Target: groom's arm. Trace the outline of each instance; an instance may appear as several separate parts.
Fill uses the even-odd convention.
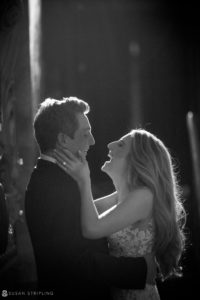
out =
[[[135,258],[131,257],[114,257],[104,253],[97,252],[92,254],[87,252],[84,256],[83,254],[82,267],[85,268],[87,264],[87,275],[89,279],[97,283],[109,286],[113,286],[124,289],[144,289],[146,283],[151,284],[155,284],[156,271],[156,265],[154,257],[152,254],[149,254],[144,257],[139,257]]]
[[[93,263],[94,271],[97,280],[102,281],[107,285],[125,289],[144,289],[146,283],[147,275],[147,263],[144,257],[133,258],[129,257],[112,257],[112,256],[100,253],[95,253],[93,256]]]

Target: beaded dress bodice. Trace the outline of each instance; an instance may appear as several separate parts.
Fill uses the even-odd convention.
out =
[[[153,221],[154,220],[150,219],[148,221],[138,224],[131,225],[113,234],[108,238],[109,244],[110,254],[114,256],[126,256],[130,257],[144,256],[144,255],[152,252],[153,243],[154,237],[154,232]]]

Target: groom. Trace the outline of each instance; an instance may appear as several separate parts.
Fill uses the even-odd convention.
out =
[[[80,219],[80,196],[78,187],[75,181],[58,166],[52,154],[54,149],[58,147],[66,148],[75,154],[80,150],[86,155],[91,145],[95,143],[87,113],[89,112],[89,106],[86,102],[75,97],[69,97],[62,100],[47,99],[42,102],[34,120],[35,137],[39,146],[41,155],[33,171],[26,191],[25,202],[25,214],[34,251],[37,269],[39,290],[51,290],[56,295],[69,296],[69,299],[102,299],[106,300],[111,299],[110,290],[112,286],[127,289],[143,289],[146,283],[154,283],[154,263],[151,257],[130,258],[121,257],[117,258],[109,256],[107,240],[103,238],[98,240],[87,239],[82,236]]]

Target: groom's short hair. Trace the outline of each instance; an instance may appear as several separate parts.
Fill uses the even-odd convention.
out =
[[[35,137],[40,149],[41,153],[44,153],[55,148],[58,135],[61,132],[66,134],[73,139],[75,133],[79,126],[77,116],[80,113],[87,114],[90,110],[88,103],[76,97],[67,97],[60,100],[49,98],[45,99],[40,105],[34,119],[34,131]]]

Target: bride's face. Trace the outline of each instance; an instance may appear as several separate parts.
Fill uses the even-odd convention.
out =
[[[129,153],[131,142],[131,137],[129,133],[118,140],[110,143],[108,145],[109,152],[108,156],[110,157],[110,160],[105,162],[101,169],[105,172],[112,177],[114,175],[123,176],[127,168],[127,163],[126,158],[128,153]]]

